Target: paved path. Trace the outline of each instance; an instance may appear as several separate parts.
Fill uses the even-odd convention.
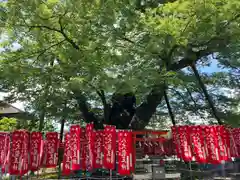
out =
[[[146,173],[142,174],[134,174],[133,177],[134,180],[149,180],[147,179],[151,180],[150,179],[152,180],[152,173]],[[165,174],[165,178],[168,179],[180,179],[180,173],[174,173],[170,174]]]

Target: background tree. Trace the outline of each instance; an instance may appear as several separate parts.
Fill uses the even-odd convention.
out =
[[[239,117],[239,112],[235,110],[239,102],[238,96],[239,75],[239,44],[238,40],[239,32],[240,2],[236,0],[228,1],[224,0],[198,1],[184,0],[142,2],[138,1],[127,2],[123,1],[97,1],[77,0],[73,2],[68,0],[27,1],[21,2],[12,0],[1,3],[1,34],[3,51],[1,55],[1,83],[2,89],[10,92],[13,98],[33,102],[38,110],[42,125],[47,114],[52,116],[66,107],[73,112],[77,112],[75,106],[81,111],[81,117],[87,122],[93,121],[97,127],[101,128],[103,124],[113,124],[120,128],[127,128],[142,129],[148,124],[152,116],[156,111],[166,113],[166,104],[162,101],[165,91],[168,95],[170,103],[177,120],[184,114],[189,119],[192,115],[210,119],[215,115],[219,123],[229,123],[229,117]],[[203,88],[196,81],[196,73],[185,68],[197,66],[197,73],[200,67],[204,67],[210,65],[212,61],[216,61],[225,70],[219,73],[207,74],[198,73],[205,86],[205,95],[203,95]],[[226,92],[230,84],[234,95],[230,97]],[[206,102],[206,91],[211,100]],[[209,112],[209,104],[212,110]]]
[[[0,122],[0,131],[12,131],[16,129],[17,127],[17,119],[13,118],[9,118],[5,117],[1,119]]]

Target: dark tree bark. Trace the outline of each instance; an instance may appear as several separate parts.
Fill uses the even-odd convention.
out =
[[[163,83],[154,87],[147,96],[145,101],[141,103],[138,107],[134,108],[134,94],[129,93],[120,95],[114,95],[113,100],[117,98],[117,101],[114,101],[111,106],[108,103],[107,109],[109,113],[109,123],[105,122],[103,117],[98,117],[92,112],[91,112],[88,104],[86,98],[81,91],[75,91],[74,94],[83,117],[86,122],[94,122],[96,128],[103,128],[103,123],[111,124],[116,126],[117,128],[124,129],[130,128],[135,129],[144,129],[149,122],[152,116],[156,111],[157,106],[161,103],[162,99],[164,96],[164,91],[166,87],[165,83]],[[169,71],[178,71],[193,64],[199,59],[212,53],[209,49],[205,49],[197,52],[194,52],[190,50],[186,52],[186,56],[177,62],[170,64],[168,68]],[[130,103],[128,102],[132,102],[132,107],[127,107]]]
[[[116,126],[116,127],[120,129],[124,129],[128,128],[134,114],[135,114],[136,108],[135,109],[136,103],[136,98],[134,94],[130,92],[129,93],[121,94],[117,93],[113,94],[112,99],[112,105],[110,110],[109,123]]]
[[[173,125],[176,125],[174,113],[173,112],[169,101],[167,93],[167,89],[165,89],[164,92],[164,98],[167,105],[169,115],[171,119]]]
[[[211,109],[214,116],[218,122],[218,124],[222,125],[223,123],[218,115],[217,110],[214,105],[214,103],[212,99],[208,93],[208,92],[205,85],[204,84],[200,76],[195,64],[191,65],[191,67],[198,82],[202,90],[209,105],[209,106]]]
[[[104,90],[97,90],[97,94],[98,94],[102,102],[103,106],[104,116],[103,114],[104,119],[104,123],[107,124],[111,123],[110,122],[110,118],[109,120],[110,116],[110,108],[111,110],[110,104],[108,104],[106,99]]]
[[[109,120],[108,124],[116,125],[118,129],[119,128],[127,129],[125,128],[140,129],[144,129],[149,122],[152,116],[156,111],[157,106],[161,103],[163,96],[164,98],[165,82],[151,89],[150,93],[146,96],[146,100],[139,105],[139,106],[135,108],[133,107],[128,109],[128,110],[124,108],[124,101],[119,104],[114,104],[114,102],[111,106],[108,104],[104,106],[108,108],[106,109],[103,110],[109,112]],[[193,48],[185,49],[185,56],[178,61],[168,65],[167,70],[176,72],[197,62],[198,60],[211,54],[214,52],[214,47],[218,46],[222,42],[218,38],[214,38],[204,44],[199,46],[204,46],[208,47],[203,49],[196,52],[191,49]],[[74,94],[79,106],[79,108],[82,113],[82,115],[86,122],[94,122],[95,126],[98,127],[103,128],[103,123],[108,123],[105,122],[103,116],[102,118],[98,117],[92,112],[91,112],[85,96],[79,91],[75,91]],[[120,95],[123,97],[118,97],[119,99],[123,99],[129,96],[129,93],[124,95]],[[174,46],[169,52],[175,51],[179,46]],[[167,57],[165,58],[170,60],[167,62],[171,62],[171,57]],[[190,48],[195,45],[188,45]],[[104,111],[104,116],[108,115]],[[171,54],[168,55],[171,56]],[[134,100],[131,101],[134,102]],[[118,109],[118,111],[115,110]],[[112,112],[115,111],[115,113]]]
[[[88,104],[86,98],[80,89],[79,92],[75,91],[74,94],[83,117],[86,122],[94,122],[95,126],[99,128],[103,128],[103,123],[115,124],[119,124],[119,127],[126,128],[130,127],[137,129],[141,129],[145,127],[148,123],[150,119],[155,112],[158,105],[161,102],[164,95],[164,85],[159,85],[158,87],[154,87],[147,96],[145,101],[136,108],[134,107],[128,109],[127,111],[124,107],[124,104],[117,105],[117,104],[110,106],[105,100],[104,94],[100,91],[100,96],[102,100],[104,109],[104,117],[101,118],[96,116],[93,112],[91,112]],[[205,56],[209,55],[216,52],[216,48],[226,44],[226,43],[230,38],[226,36],[222,37],[218,33],[217,36],[202,44],[194,45],[195,44],[190,44],[184,47],[183,51],[185,54],[183,58],[177,62],[169,65],[168,70],[171,71],[177,71],[188,66],[190,66],[198,60]],[[77,51],[81,51],[81,46],[67,35],[62,24],[61,19],[63,16],[59,17],[59,22],[60,28],[52,28],[51,26],[41,25],[19,25],[22,26],[31,28],[45,29],[50,31],[54,31],[60,34],[64,39],[64,40],[53,45],[50,47],[56,46],[65,41],[72,45]],[[136,9],[144,12],[146,8],[152,8],[156,7],[160,4],[164,4],[174,2],[177,0],[157,0],[153,1],[141,0],[136,0]],[[177,44],[170,49],[170,54],[166,59],[170,60],[171,63],[171,56],[176,49],[179,48]],[[193,52],[192,47],[196,47],[198,49],[204,49],[197,52]],[[114,109],[118,109],[118,113],[113,113]],[[225,23],[224,27],[228,26],[230,22],[226,24]],[[140,3],[143,1],[147,3],[144,4]],[[240,15],[237,15],[235,19],[239,17]],[[132,40],[128,42],[134,43]],[[126,94],[121,96],[126,97]],[[46,52],[46,50],[43,51]]]
[[[44,127],[44,121],[46,113],[46,108],[45,108],[47,104],[47,98],[46,98],[48,95],[49,91],[49,87],[51,84],[51,77],[50,75],[47,79],[46,84],[43,90],[44,90],[44,96],[43,94],[44,102],[41,107],[41,113],[39,119],[39,131],[43,131],[42,130]],[[54,64],[54,58],[50,63],[51,70],[50,74],[52,72],[52,68]]]
[[[46,111],[44,106],[41,111],[41,113],[39,119],[39,131],[42,131],[44,126],[44,122]]]
[[[98,117],[91,111],[90,110],[89,105],[88,105],[86,97],[84,95],[81,91],[75,91],[73,92],[78,104],[78,106],[80,110],[85,121],[86,122],[88,123],[93,122],[94,124],[94,128],[97,129],[103,129],[103,118]]]
[[[67,102],[68,101],[65,101],[63,109],[63,115],[61,121],[60,136],[60,141],[63,142],[64,129],[67,112],[66,114]]]
[[[131,125],[131,128],[136,129],[144,129],[144,128],[149,122],[152,116],[156,111],[157,106],[161,103],[162,99],[164,94],[163,94],[165,86],[166,85],[162,84],[157,87],[153,88],[149,94],[146,98],[146,99],[141,105],[136,108],[136,112],[134,116],[130,125]]]

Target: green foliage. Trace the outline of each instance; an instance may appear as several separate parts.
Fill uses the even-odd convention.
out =
[[[189,119],[189,114],[207,119],[212,118],[208,107],[192,73],[187,72],[184,68],[197,61],[199,66],[205,67],[211,63],[213,59],[209,55],[214,55],[219,64],[225,71],[221,73],[201,74],[218,108],[222,113],[226,112],[237,115],[238,112],[232,110],[240,103],[236,97],[226,97],[226,88],[232,88],[237,94],[239,89],[239,48],[240,0],[200,0],[196,1],[188,0],[178,0],[159,5],[157,0],[143,12],[137,10],[135,1],[110,0],[106,1],[97,0],[93,1],[85,0],[65,1],[53,0],[42,1],[38,0],[19,1],[15,0],[1,2],[1,15],[0,24],[1,40],[0,71],[1,89],[10,92],[10,101],[18,100],[27,101],[29,110],[34,112],[38,118],[45,112],[45,119],[53,118],[59,120],[64,118],[70,121],[80,116],[76,108],[76,103],[72,91],[80,91],[95,109],[102,109],[102,103],[97,93],[98,89],[105,91],[106,101],[110,102],[111,95],[115,92],[132,91],[136,94],[138,105],[146,100],[145,95],[149,93],[153,87],[158,87],[165,81],[169,87],[168,93],[176,116]],[[158,111],[166,115],[166,107],[160,103]],[[189,60],[182,66],[178,65],[184,60]]]
[[[10,132],[16,129],[17,127],[17,119],[13,118],[9,118],[5,117],[1,119],[0,122],[0,131],[6,131]]]

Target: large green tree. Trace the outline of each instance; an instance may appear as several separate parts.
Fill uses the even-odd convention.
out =
[[[133,1],[111,0],[74,0],[29,0],[23,1],[9,0],[1,3],[1,44],[2,50],[0,62],[2,90],[10,92],[13,98],[27,101],[37,109],[42,123],[47,114],[51,116],[60,116],[65,120],[70,113],[76,114],[74,103],[77,102],[78,108],[81,112],[81,118],[88,122],[92,121],[101,128],[103,123],[115,125],[119,128],[127,128],[142,129],[147,125],[155,111],[167,114],[166,107],[174,124],[174,116],[179,117],[187,113],[193,113],[200,117],[211,114],[219,123],[230,122],[228,117],[239,117],[235,109],[239,102],[237,91],[239,86],[239,44],[240,2],[236,0],[200,0],[196,1],[188,0],[159,0],[145,1],[137,0]],[[204,74],[198,71],[199,67],[208,66],[214,60],[225,69],[222,73]],[[226,88],[231,88],[235,95],[230,98],[226,92]]]

